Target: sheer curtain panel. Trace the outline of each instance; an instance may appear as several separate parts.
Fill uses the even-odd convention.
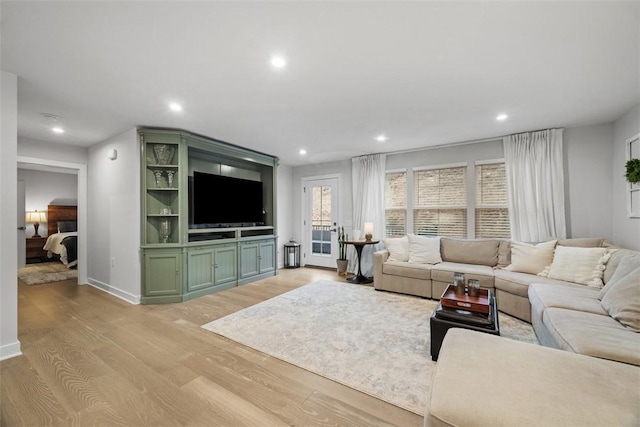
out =
[[[373,222],[373,240],[382,240],[385,235],[385,206],[384,199],[386,155],[382,154],[376,154],[352,158],[352,184],[353,206],[353,229],[364,230],[364,222]],[[375,245],[368,245],[363,248],[361,264],[362,272],[365,276],[373,276],[373,252],[382,247],[382,243]],[[349,261],[350,269],[357,269],[355,250],[349,250]]]
[[[503,139],[506,170],[511,238],[516,241],[537,242],[566,237],[563,159],[563,129],[548,129],[548,130],[510,135]]]

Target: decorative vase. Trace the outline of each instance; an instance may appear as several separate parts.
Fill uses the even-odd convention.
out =
[[[168,243],[168,240],[171,233],[170,221],[168,219],[164,219],[160,221],[160,226],[159,233],[161,240],[162,243]]]
[[[344,259],[338,259],[336,260],[337,266],[337,273],[340,275],[346,275],[347,271],[348,264],[348,260]]]
[[[158,144],[153,147],[156,159],[158,165],[167,165],[171,164],[172,159],[175,152],[175,147],[168,145],[162,144]]]

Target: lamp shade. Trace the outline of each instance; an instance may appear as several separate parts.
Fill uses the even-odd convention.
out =
[[[26,213],[26,222],[33,223],[45,222],[47,220],[46,218],[46,214],[43,212],[37,211],[30,211]]]

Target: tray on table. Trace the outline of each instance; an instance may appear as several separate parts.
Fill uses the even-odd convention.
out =
[[[463,310],[476,313],[488,314],[490,312],[491,298],[490,290],[479,288],[479,296],[459,295],[455,293],[455,287],[450,283],[441,298],[441,304],[443,308],[448,309]]]

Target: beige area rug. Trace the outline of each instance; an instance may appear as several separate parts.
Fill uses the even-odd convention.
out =
[[[18,278],[28,285],[34,285],[52,282],[62,281],[72,279],[77,279],[78,276],[77,269],[70,269],[60,262],[45,262],[47,263],[30,264],[21,269],[18,270]]]
[[[436,301],[398,294],[377,291],[369,287],[323,280],[309,284],[202,326],[206,329],[245,345],[423,416],[432,370],[435,365],[430,356],[429,319],[436,306]],[[529,324],[500,313],[501,336],[528,342],[538,343],[532,328]]]

